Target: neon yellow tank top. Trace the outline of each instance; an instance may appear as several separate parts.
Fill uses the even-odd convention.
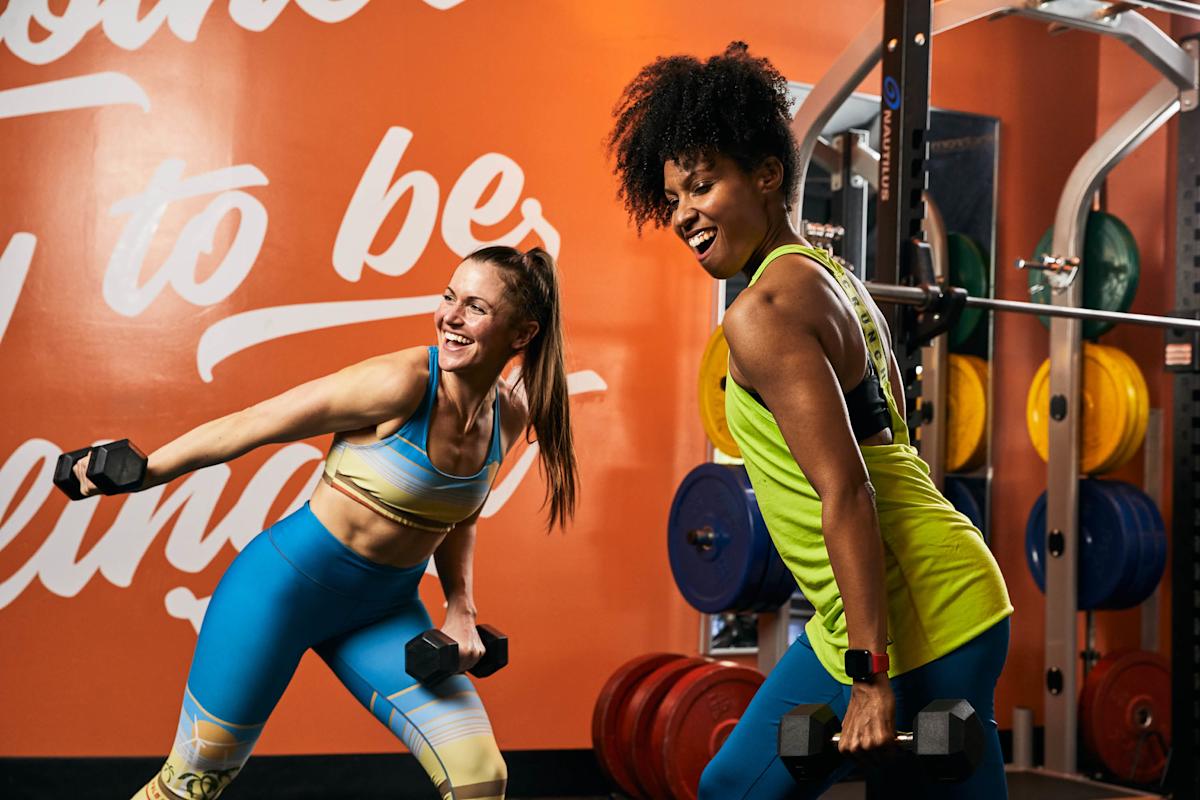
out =
[[[876,507],[884,546],[891,676],[915,669],[958,648],[1014,612],[999,567],[978,530],[942,496],[930,478],[928,467],[909,443],[907,426],[897,407],[888,378],[888,361],[878,330],[856,288],[844,269],[821,249],[789,244],[770,252],[749,282],[752,286],[774,260],[785,254],[801,254],[818,262],[838,280],[858,317],[892,417],[893,444],[860,447],[876,494]],[[843,661],[848,639],[842,598],[835,581],[822,533],[820,499],[794,460],[772,414],[727,375],[726,413],[730,431],[739,445],[764,519],[775,545],[816,612],[805,628],[815,653],[827,671],[839,681],[848,684]]]

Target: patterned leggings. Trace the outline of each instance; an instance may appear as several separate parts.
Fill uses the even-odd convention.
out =
[[[174,747],[161,772],[135,798],[210,800],[218,796],[246,763],[264,725],[307,649],[313,648],[364,707],[409,748],[427,772],[444,800],[501,800],[508,775],[483,705],[469,680],[457,675],[432,687],[421,685],[404,671],[404,644],[433,625],[416,592],[426,564],[400,569],[370,561],[345,546],[318,521],[307,505],[257,536],[229,566],[209,604],[193,656]]]

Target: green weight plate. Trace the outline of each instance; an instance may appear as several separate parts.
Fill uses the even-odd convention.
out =
[[[977,245],[965,234],[951,233],[947,237],[947,250],[949,266],[949,285],[965,288],[971,297],[985,297],[989,295],[988,268],[983,254]],[[965,307],[950,333],[950,346],[955,347],[962,345],[970,338],[977,328],[984,315],[984,310],[977,307]]]
[[[1083,307],[1092,309],[1125,312],[1131,307],[1137,289],[1140,273],[1140,259],[1136,242],[1130,229],[1115,216],[1103,212],[1091,211],[1088,217],[1081,270],[1083,277]],[[1027,275],[1030,297],[1033,302],[1050,304],[1052,291],[1045,271],[1030,269]],[[1100,320],[1086,320],[1083,325],[1083,338],[1093,339],[1111,329],[1114,323]],[[1034,258],[1039,258],[1051,250],[1053,230],[1051,226],[1038,243]],[[1047,317],[1039,317],[1045,325],[1049,324]]]

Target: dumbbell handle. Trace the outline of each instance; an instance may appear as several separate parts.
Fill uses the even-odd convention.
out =
[[[911,732],[898,732],[894,739],[896,744],[902,747],[911,748],[915,741],[915,734]],[[839,744],[842,738],[842,733],[839,732],[832,735],[831,740],[835,745]]]

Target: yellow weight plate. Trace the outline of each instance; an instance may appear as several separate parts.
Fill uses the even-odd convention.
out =
[[[1094,344],[1084,343],[1080,471],[1085,474],[1097,474],[1111,468],[1129,433],[1128,428],[1133,411],[1122,371],[1113,366],[1114,360],[1096,350]],[[1026,412],[1027,426],[1032,444],[1043,460],[1048,460],[1049,364],[1048,359],[1037,372],[1028,392]]]
[[[1105,345],[1105,349],[1117,364],[1118,369],[1123,370],[1127,381],[1127,392],[1131,398],[1133,411],[1126,444],[1116,457],[1112,469],[1116,469],[1127,463],[1136,453],[1143,443],[1148,422],[1149,403],[1148,388],[1143,374],[1134,360],[1125,352],[1119,348]]]
[[[1040,366],[1031,382],[1027,395],[1026,416],[1028,434],[1032,445],[1044,462],[1048,459],[1048,423],[1046,417],[1048,410],[1048,386],[1049,360],[1047,359]]]
[[[1094,472],[1098,474],[1108,473],[1120,466],[1119,460],[1133,438],[1136,406],[1136,394],[1132,379],[1124,365],[1112,355],[1111,348],[1101,345],[1092,344],[1085,351],[1085,358],[1090,357],[1100,364],[1116,392],[1113,400],[1115,404],[1113,411],[1101,410],[1101,414],[1110,415],[1115,432],[1119,434],[1117,446],[1106,459],[1095,467]],[[1121,414],[1116,410],[1115,405],[1123,408],[1125,413]]]
[[[982,466],[986,458],[987,444],[987,429],[988,409],[987,402],[989,379],[989,364],[984,358],[975,356],[966,356],[967,362],[976,372],[982,388],[984,428],[977,450],[972,455],[968,461],[967,470],[972,470]]]
[[[703,354],[700,367],[698,393],[702,425],[709,440],[718,450],[735,457],[740,457],[740,449],[729,431],[725,413],[725,384],[728,366],[728,346],[724,337],[722,327],[718,326],[711,336]]]
[[[952,353],[949,357],[949,376],[947,390],[947,429],[944,464],[946,472],[961,472],[976,469],[982,464],[986,451],[985,445],[987,412],[987,365],[981,358]]]
[[[1103,367],[1106,373],[1112,377],[1113,384],[1117,392],[1118,401],[1126,410],[1120,429],[1120,442],[1107,460],[1095,467],[1095,473],[1102,474],[1110,472],[1120,466],[1122,457],[1133,438],[1137,400],[1136,391],[1133,384],[1133,380],[1124,363],[1112,355],[1111,348],[1101,345],[1091,345],[1091,354]],[[1116,417],[1113,417],[1113,424],[1116,425]]]

